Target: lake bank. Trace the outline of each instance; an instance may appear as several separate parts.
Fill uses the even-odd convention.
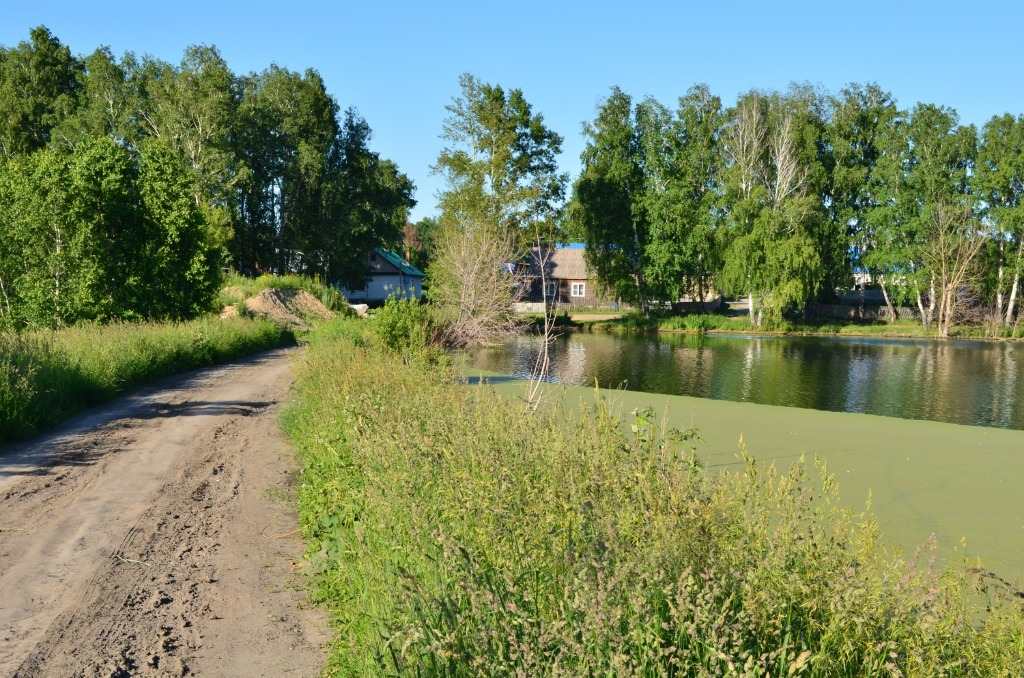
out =
[[[935,533],[942,556],[952,563],[962,562],[964,555],[982,558],[985,567],[1011,579],[1024,580],[1024,503],[1020,499],[1020,487],[1024,474],[1024,432],[1019,431],[878,416],[619,390],[601,390],[621,419],[627,419],[634,408],[650,407],[673,428],[697,427],[704,442],[698,456],[711,469],[740,463],[737,454],[741,436],[753,457],[785,467],[802,456],[824,458],[839,483],[841,497],[852,509],[862,509],[869,495],[886,542],[901,547],[908,556]],[[570,404],[592,404],[596,393],[593,388],[551,385],[548,392]],[[492,376],[494,389],[507,397],[522,397],[525,382]]]

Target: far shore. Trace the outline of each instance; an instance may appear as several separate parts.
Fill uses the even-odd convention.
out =
[[[600,389],[618,417],[626,421],[635,408],[652,407],[667,428],[697,427],[703,442],[697,452],[703,464],[712,469],[739,465],[738,446],[741,436],[753,457],[785,467],[804,456],[810,464],[816,456],[824,460],[838,481],[842,501],[854,510],[862,510],[868,501],[881,526],[883,541],[902,549],[906,559],[933,534],[938,537],[939,557],[954,565],[981,558],[983,567],[1011,580],[1024,581],[1024,503],[1020,500],[1024,477],[1024,431],[970,426],[851,413],[842,413],[650,393]],[[594,403],[595,388],[550,385],[548,397],[576,407]],[[509,398],[522,398],[526,382],[472,370],[473,381],[490,380],[493,390]]]

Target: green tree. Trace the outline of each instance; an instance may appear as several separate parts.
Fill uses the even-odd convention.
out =
[[[575,184],[569,210],[570,226],[586,241],[586,261],[600,284],[625,301],[638,305],[646,315],[649,310],[649,290],[645,275],[645,252],[648,239],[648,217],[645,205],[644,152],[634,115],[631,97],[614,86],[609,97],[599,106],[595,120],[583,128],[588,143],[581,156],[583,166],[581,174]]]
[[[719,233],[722,156],[719,146],[725,118],[720,99],[712,94],[706,85],[695,85],[680,100],[674,119],[656,102],[647,99],[638,106],[637,115],[645,157],[646,201],[650,223],[645,255],[647,266],[646,277],[657,298],[673,301],[685,293],[693,294],[703,302],[711,278],[720,265]]]
[[[754,91],[741,97],[732,113],[730,124],[723,135],[727,164],[725,174],[726,202],[730,219],[730,242],[725,252],[722,283],[729,291],[749,294],[751,322],[758,327],[765,317],[777,322],[786,309],[800,308],[818,292],[825,276],[821,247],[821,225],[824,217],[820,191],[824,182],[825,171],[819,158],[817,143],[820,137],[814,114],[804,93],[798,90],[786,96],[775,93],[767,95]]]
[[[978,196],[987,205],[986,222],[990,230],[990,246],[989,259],[993,269],[989,285],[994,290],[995,308],[1005,326],[1009,326],[1014,320],[1021,276],[1024,271],[1024,160],[1024,116],[1004,115],[993,117],[984,125],[975,174]]]
[[[916,104],[900,134],[891,139],[880,167],[885,183],[887,208],[879,217],[886,221],[875,229],[881,232],[885,248],[882,253],[905,282],[927,329],[936,323],[940,335],[945,336],[953,321],[960,295],[973,280],[975,259],[982,244],[982,231],[972,213],[973,198],[970,184],[977,147],[977,135],[974,126],[960,126],[955,110],[930,104]]]
[[[138,316],[138,287],[145,236],[138,207],[137,170],[132,154],[109,139],[97,139],[79,144],[70,155],[43,149],[5,165],[3,184],[8,206],[0,216],[0,235],[17,255],[5,257],[4,301],[8,326],[58,327],[86,319],[124,318]]]
[[[439,232],[439,221],[437,217],[425,217],[414,224],[407,222],[403,230],[402,245],[403,249],[409,253],[411,263],[421,270],[427,270],[434,257],[437,236]]]
[[[940,336],[946,336],[953,321],[961,286],[972,281],[974,273],[971,267],[982,243],[981,232],[971,212],[973,201],[970,183],[977,152],[977,132],[973,126],[961,126],[954,109],[919,103],[913,111],[906,131],[911,150],[911,162],[905,174],[906,188],[903,208],[911,234],[914,280],[918,286],[916,295],[926,327],[932,322],[934,309]],[[924,309],[919,291],[927,280],[929,307]]]
[[[133,75],[139,94],[139,117],[143,133],[149,138],[160,140],[183,159],[195,176],[193,198],[196,205],[223,205],[230,191],[233,177],[230,138],[238,96],[235,77],[214,46],[188,46],[178,67],[156,59],[144,58]]]
[[[83,63],[46,28],[41,25],[31,30],[29,39],[10,49],[0,47],[0,156],[8,157],[44,148],[50,143],[52,128],[76,110]]]
[[[439,205],[442,211],[441,222],[461,227],[470,222],[482,221],[502,228],[521,229],[537,219],[549,217],[556,212],[563,198],[567,177],[557,172],[556,158],[561,149],[562,137],[546,126],[541,113],[534,113],[520,89],[505,90],[500,86],[482,82],[467,72],[460,77],[461,96],[445,107],[449,114],[444,123],[442,137],[448,144],[441,152],[432,171],[444,177],[447,187],[439,194]]]
[[[301,269],[303,248],[308,240],[307,227],[316,227],[322,216],[326,178],[332,150],[340,133],[337,102],[328,94],[320,74],[310,68],[303,74],[272,66],[261,73],[242,78],[243,93],[237,129],[234,139],[240,172],[235,199],[237,216],[231,250],[236,266],[245,273],[259,269],[283,271]]]
[[[147,233],[145,259],[144,293],[139,296],[147,317],[182,319],[198,316],[211,308],[220,284],[221,244],[210,230],[202,209],[195,201],[195,177],[183,158],[167,143],[160,140],[151,140],[143,145],[140,161],[139,192]]]
[[[524,258],[526,241],[541,238],[539,221],[553,219],[560,206],[567,177],[557,173],[556,157],[561,147],[562,137],[545,126],[541,113],[535,113],[518,88],[507,92],[500,86],[483,83],[468,73],[460,77],[461,96],[454,98],[444,123],[442,138],[449,144],[442,150],[432,171],[443,176],[447,187],[439,194],[440,224],[434,236],[433,259],[427,272],[430,288],[430,298],[443,322],[442,339],[453,346],[490,341],[518,326],[511,309],[523,291],[520,278],[508,265]]]
[[[413,198],[414,186],[407,176],[399,171],[397,165],[370,150],[369,144],[372,134],[368,123],[350,108],[345,114],[339,135],[331,152],[326,170],[323,212],[317,228],[309,228],[308,241],[304,246],[306,269],[308,273],[321,274],[350,288],[361,286],[366,280],[365,257],[367,250],[377,246],[392,246],[399,241],[409,209],[415,205]]]
[[[869,273],[879,283],[891,317],[897,318],[891,290],[900,263],[893,255],[893,247],[898,241],[891,232],[887,188],[884,177],[885,173],[879,166],[885,155],[899,157],[897,139],[902,133],[902,115],[890,94],[880,89],[877,84],[860,85],[851,84],[832,99],[832,115],[826,130],[826,137],[831,150],[833,162],[829,199],[833,219],[840,229],[846,228],[852,252],[853,265]]]

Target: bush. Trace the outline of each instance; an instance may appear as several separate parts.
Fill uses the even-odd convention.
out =
[[[835,480],[822,464],[800,462],[783,471],[745,456],[739,469],[709,474],[692,455],[693,432],[662,431],[648,409],[623,423],[602,402],[587,412],[542,411],[532,415],[486,389],[456,385],[449,371],[418,361],[395,361],[392,351],[366,335],[361,346],[349,339],[357,331],[330,323],[314,331],[296,382],[298,398],[286,422],[299,447],[303,470],[299,497],[302,523],[317,581],[314,599],[334,610],[338,633],[328,670],[335,675],[766,675],[847,676],[1020,675],[1024,669],[1024,612],[1014,590],[981,572],[934,568],[926,550],[906,563],[882,547],[873,517],[840,507]]]
[[[429,308],[414,299],[397,299],[390,295],[382,307],[374,312],[370,326],[383,344],[392,350],[407,356],[417,356],[423,354],[433,339],[435,326]]]

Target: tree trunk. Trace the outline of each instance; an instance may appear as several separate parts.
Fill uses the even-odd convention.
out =
[[[926,330],[930,329],[930,314],[925,310],[919,289],[915,282],[915,293],[917,305],[921,316],[924,327]]]
[[[891,321],[895,322],[898,318],[896,310],[892,303],[887,291],[884,281],[880,280],[880,285],[883,296]]]
[[[1017,253],[1013,268],[1013,280],[1009,299],[1007,305],[1004,326],[1009,327],[1013,320],[1015,303],[1019,287],[1020,275],[1020,264],[1022,256],[1024,256],[1024,237],[1019,240]]]
[[[997,315],[1002,315],[1004,311],[1003,300],[1003,292],[1004,266],[1000,263],[997,274],[996,297],[996,311]]]
[[[934,273],[932,273],[930,280],[930,296],[928,310],[928,324],[930,325],[934,317],[934,313],[936,305],[935,280]]]

